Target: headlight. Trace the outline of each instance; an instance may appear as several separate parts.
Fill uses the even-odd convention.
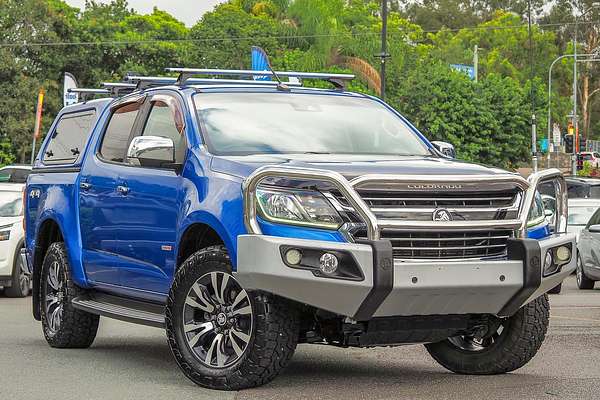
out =
[[[10,239],[10,230],[4,230],[0,231],[0,241],[6,241]]]
[[[341,225],[343,221],[337,212],[328,201],[321,193],[315,191],[285,190],[258,188],[256,194],[259,206],[260,215],[267,220],[274,222],[289,224],[309,226],[328,229],[338,229]]]
[[[545,221],[545,209],[544,205],[543,200],[540,193],[536,191],[536,192],[532,206],[529,212],[527,225],[529,227],[537,225]]]

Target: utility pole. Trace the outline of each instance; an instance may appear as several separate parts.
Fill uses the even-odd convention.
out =
[[[600,7],[600,2],[593,2],[588,9],[582,12],[581,15],[577,16],[577,10],[575,9],[576,5],[572,4],[575,19],[573,43],[574,64],[573,71],[573,101],[572,122],[574,129],[572,164],[572,175],[577,176],[577,155],[579,148],[579,133],[578,126],[577,103],[578,102],[577,95],[577,45],[578,27],[579,17],[583,17],[592,9]]]
[[[533,84],[534,73],[533,66],[534,57],[533,56],[532,24],[531,7],[531,0],[528,0],[528,33],[530,64],[531,97],[531,124],[532,156],[533,172],[538,172],[537,141],[536,123],[535,108],[535,94]]]
[[[575,15],[575,21],[573,41],[574,67],[573,65],[573,102],[572,119],[572,123],[574,130],[573,144],[572,165],[572,175],[575,176],[577,175],[577,165],[578,127],[577,104],[577,47],[578,19]]]
[[[381,12],[382,18],[381,45],[381,53],[376,55],[376,57],[379,57],[381,62],[380,73],[381,99],[385,101],[386,83],[386,59],[391,56],[387,53],[387,25],[388,5],[387,0],[382,0],[382,8]]]

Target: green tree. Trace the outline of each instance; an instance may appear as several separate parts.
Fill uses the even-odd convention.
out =
[[[270,54],[275,54],[280,49],[285,47],[280,38],[284,31],[280,22],[267,15],[263,14],[256,16],[233,4],[226,3],[216,7],[214,11],[206,13],[198,23],[191,28],[190,37],[195,41],[189,55],[188,64],[194,66],[201,66],[207,68],[231,68],[248,69],[250,61],[250,50],[253,45],[261,46]]]

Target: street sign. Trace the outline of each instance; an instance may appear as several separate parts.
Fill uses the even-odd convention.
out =
[[[558,147],[559,146],[561,145],[561,134],[560,127],[558,124],[554,123],[553,126],[553,140],[554,146]]]
[[[451,67],[459,71],[467,74],[471,80],[475,80],[475,70],[474,66],[461,64],[450,64]]]

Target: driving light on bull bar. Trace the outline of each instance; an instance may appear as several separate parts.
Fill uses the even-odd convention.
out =
[[[560,263],[564,263],[568,261],[571,257],[571,251],[568,247],[564,246],[561,246],[556,249],[556,257],[558,262]]]
[[[302,259],[302,254],[299,250],[295,249],[290,249],[285,253],[286,261],[291,265],[299,265]]]
[[[338,258],[334,254],[330,253],[324,253],[319,260],[319,268],[321,272],[328,275],[332,274],[336,272],[339,264]]]

